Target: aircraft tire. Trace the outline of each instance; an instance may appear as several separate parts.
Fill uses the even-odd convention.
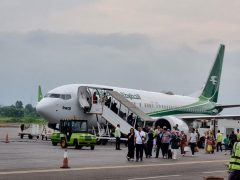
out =
[[[24,135],[22,134],[21,133],[20,138],[23,139]]]
[[[91,150],[94,150],[95,146],[91,146]]]
[[[33,136],[29,134],[28,137],[29,139],[33,139]]]

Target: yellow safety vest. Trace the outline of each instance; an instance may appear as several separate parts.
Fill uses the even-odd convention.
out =
[[[222,142],[222,134],[221,133],[217,133],[217,142]]]
[[[230,160],[229,169],[232,170],[240,170],[240,142],[236,142],[233,147],[233,152]]]

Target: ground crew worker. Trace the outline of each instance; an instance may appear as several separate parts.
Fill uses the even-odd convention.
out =
[[[115,130],[115,135],[114,133],[116,140],[116,150],[121,150],[120,147],[120,140],[121,134],[120,129],[120,125],[118,124]]]
[[[217,153],[219,150],[219,146],[222,153],[222,142],[223,138],[221,132],[220,134],[220,130],[219,129],[216,137],[217,137]]]
[[[229,165],[229,169],[230,171],[229,175],[228,180],[239,180],[240,178],[240,142],[236,142],[233,147],[232,153]]]
[[[237,141],[240,142],[240,133],[238,128],[237,131]]]

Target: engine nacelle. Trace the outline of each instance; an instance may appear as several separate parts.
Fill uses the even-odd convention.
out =
[[[155,122],[154,124],[155,128],[156,126],[160,126],[162,129],[164,125],[165,127],[166,125],[167,129],[173,130],[173,127],[177,125],[175,124],[178,124],[178,127],[180,131],[185,131],[183,132],[187,133],[189,132],[189,128],[187,124],[181,119],[174,116],[166,116],[162,118],[153,118],[157,120]]]

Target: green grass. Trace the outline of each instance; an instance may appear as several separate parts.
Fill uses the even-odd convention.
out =
[[[43,119],[42,118],[30,117],[17,118],[13,117],[0,117],[0,123],[29,123],[40,124],[45,123],[47,122]]]

